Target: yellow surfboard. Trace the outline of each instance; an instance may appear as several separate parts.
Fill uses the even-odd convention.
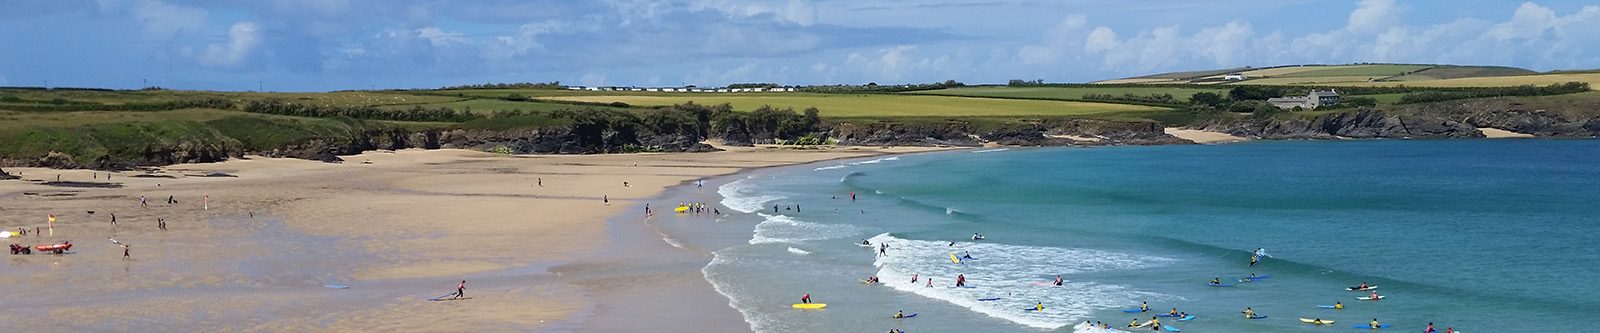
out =
[[[961,261],[953,252],[949,254],[949,256],[952,262],[956,264],[961,264]]]
[[[792,305],[793,308],[800,309],[822,309],[826,307],[826,304],[822,303],[797,303]]]
[[[675,212],[679,213],[683,213],[687,211],[691,207],[683,206],[679,206],[675,208]]]

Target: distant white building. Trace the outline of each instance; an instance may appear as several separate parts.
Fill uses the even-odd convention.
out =
[[[1241,73],[1230,73],[1223,76],[1223,80],[1235,81],[1239,81],[1247,79],[1245,75]]]
[[[1292,109],[1296,107],[1307,110],[1314,109],[1323,106],[1329,106],[1337,104],[1340,100],[1340,96],[1335,90],[1320,91],[1314,90],[1303,97],[1291,97],[1269,98],[1267,102],[1281,109]]]

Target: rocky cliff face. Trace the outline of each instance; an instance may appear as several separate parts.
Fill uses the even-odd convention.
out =
[[[994,128],[982,129],[969,123],[958,121],[930,124],[909,124],[889,122],[855,123],[841,123],[833,125],[830,135],[843,145],[888,146],[960,146],[971,147],[991,143],[1003,145],[1034,146],[1148,145],[1192,143],[1164,134],[1159,124],[1139,122],[1133,123],[1077,119],[1050,119]]]
[[[1238,136],[1266,139],[1327,139],[1350,138],[1474,138],[1483,136],[1475,127],[1465,122],[1437,117],[1415,116],[1400,116],[1372,110],[1360,110],[1326,115],[1308,119],[1296,117],[1278,118],[1260,118],[1248,117],[1230,120],[1213,120],[1190,126],[1199,129],[1223,132]]]

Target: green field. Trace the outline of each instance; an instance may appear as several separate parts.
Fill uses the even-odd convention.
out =
[[[1401,75],[1408,72],[1426,69],[1435,66],[1425,65],[1394,65],[1387,64],[1383,65],[1366,65],[1334,66],[1329,68],[1289,73],[1279,76],[1283,77],[1345,77],[1362,76],[1383,77]]]
[[[714,94],[682,94],[661,96],[629,95],[577,96],[553,97],[549,99],[602,103],[623,102],[632,105],[658,106],[693,102],[701,104],[731,104],[735,110],[752,110],[764,105],[780,108],[793,108],[797,110],[809,107],[819,108],[822,116],[839,118],[882,117],[971,117],[994,116],[1058,116],[1117,117],[1123,113],[1157,112],[1168,110],[1163,108],[1117,104],[1076,102],[998,99],[937,96],[900,95],[850,95],[791,93],[760,95]]]
[[[978,97],[987,97],[1064,100],[1081,100],[1086,94],[1110,94],[1120,96],[1126,94],[1142,95],[1169,94],[1180,100],[1186,101],[1193,94],[1201,92],[1210,92],[1226,96],[1228,89],[1222,88],[1199,87],[1194,88],[1160,87],[1135,87],[1115,86],[1109,87],[1087,86],[1061,87],[991,87],[956,88],[914,92],[913,94]]]
[[[499,111],[511,111],[515,110],[528,111],[549,111],[567,109],[598,108],[613,109],[622,109],[618,108],[578,105],[561,103],[545,102],[535,100],[529,101],[511,101],[495,99],[471,99],[467,100],[439,103],[408,105],[382,106],[381,109],[397,109],[402,110],[416,107],[431,108],[447,108],[457,110],[470,110],[476,113],[483,113]]]

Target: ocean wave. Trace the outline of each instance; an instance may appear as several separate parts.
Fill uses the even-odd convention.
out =
[[[986,153],[995,152],[1006,151],[1010,149],[1008,148],[1000,148],[996,149],[992,149],[982,150],[973,151],[972,153]]]
[[[888,256],[878,257],[874,263],[885,285],[897,290],[944,301],[993,317],[1028,326],[1046,329],[1055,329],[1082,322],[1094,311],[1115,308],[1145,300],[1159,301],[1180,299],[1175,296],[1133,290],[1122,285],[1068,280],[1061,286],[1035,286],[1034,282],[1050,281],[1057,274],[1065,275],[1152,267],[1175,260],[1166,258],[1132,255],[1098,250],[1010,245],[991,243],[960,243],[953,249],[947,242],[898,239],[888,234],[881,234],[870,239],[875,244],[889,244]],[[968,252],[975,258],[958,265],[949,260],[949,255]],[[910,282],[912,274],[935,278],[934,287],[926,287],[926,281]],[[953,288],[956,274],[965,274],[969,288]],[[1046,308],[1042,311],[1023,311],[1036,303],[1041,301]],[[976,301],[988,297],[1001,297],[996,301]]]
[[[1118,330],[1114,328],[1110,329],[1095,327],[1092,323],[1084,322],[1073,326],[1074,330],[1072,331],[1075,333],[1116,333],[1127,332],[1122,330]]]
[[[895,161],[900,159],[896,155],[895,157],[891,157],[875,159],[866,161],[854,162],[848,164],[850,165],[855,165],[874,164],[881,163],[887,161]]]
[[[832,166],[820,167],[814,169],[814,171],[819,171],[837,169],[848,167],[848,165],[836,165]]]
[[[729,300],[728,305],[739,312],[749,326],[750,325],[752,331],[761,331],[761,328],[768,326],[766,322],[758,318],[753,311],[754,306],[741,306],[739,300],[730,293],[731,286],[726,283],[718,283],[719,280],[726,281],[728,280],[720,277],[718,267],[728,264],[726,257],[722,252],[729,250],[727,249],[712,252],[712,260],[705,266],[701,270],[703,276],[707,282],[711,284],[716,292]]]
[[[759,194],[755,188],[746,183],[749,178],[727,183],[719,187],[717,191],[723,198],[721,202],[723,206],[733,210],[745,213],[750,213],[762,210],[767,202],[784,199],[786,197],[771,195]]]
[[[834,224],[824,224],[802,221],[786,215],[771,215],[757,213],[766,219],[756,225],[754,235],[748,244],[793,243],[806,241],[832,239],[855,236],[861,232],[860,228],[852,225]]]
[[[793,247],[788,247],[787,250],[790,253],[802,255],[808,255],[813,253],[808,251],[803,250]]]

